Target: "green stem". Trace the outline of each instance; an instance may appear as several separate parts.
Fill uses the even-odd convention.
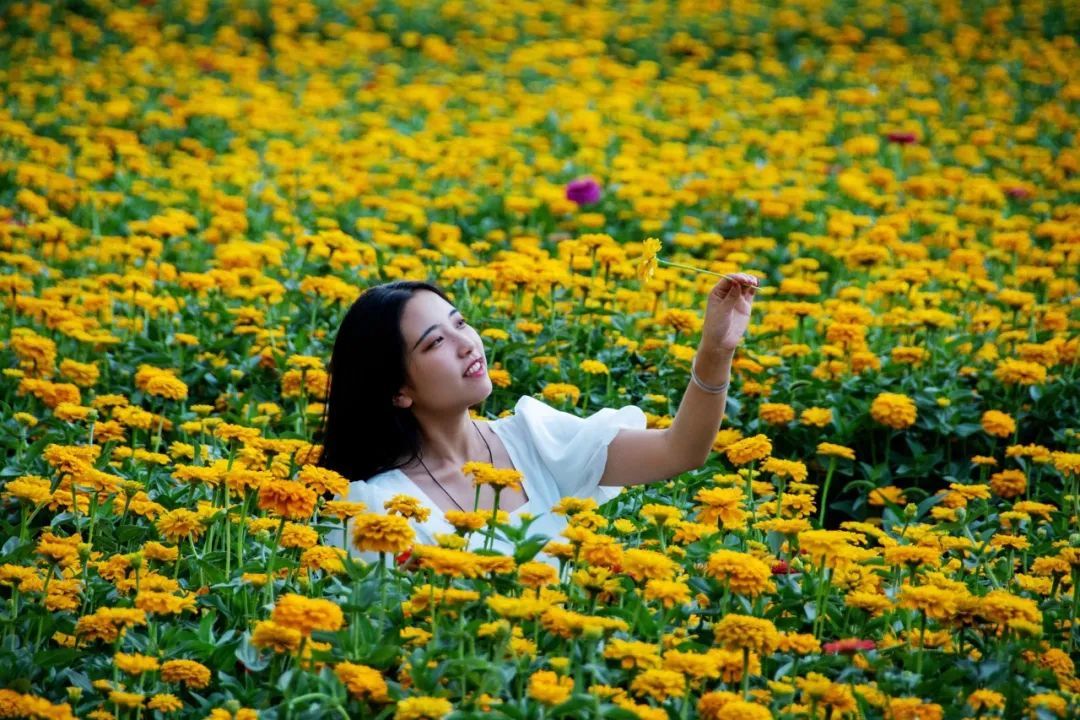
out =
[[[837,460],[836,456],[831,456],[829,465],[823,486],[821,498],[821,503],[819,511],[819,528],[824,529],[824,518],[827,506],[827,498]]]
[[[743,648],[743,659],[742,682],[742,692],[745,700],[750,701],[749,686],[749,648]]]
[[[273,604],[274,598],[274,569],[277,550],[283,531],[286,520],[282,517],[277,528],[272,545],[268,561],[267,572],[267,581],[266,583],[268,604]]]

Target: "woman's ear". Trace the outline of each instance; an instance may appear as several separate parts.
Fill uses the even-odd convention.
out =
[[[404,409],[410,407],[413,401],[412,398],[405,394],[400,392],[393,398],[393,404],[397,407]]]

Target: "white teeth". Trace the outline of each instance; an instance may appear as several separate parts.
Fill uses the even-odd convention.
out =
[[[482,364],[480,360],[478,360],[472,364],[466,372],[465,375],[470,375],[476,372]]]

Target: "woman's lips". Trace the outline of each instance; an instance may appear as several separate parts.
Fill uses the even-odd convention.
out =
[[[486,368],[486,362],[482,359],[481,359],[475,371],[471,373],[467,373],[463,376],[467,378],[472,378],[481,377],[484,375]]]

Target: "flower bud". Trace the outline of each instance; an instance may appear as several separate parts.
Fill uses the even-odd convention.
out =
[[[907,519],[914,519],[918,514],[918,508],[916,504],[912,503],[908,503],[904,509],[904,514]]]

